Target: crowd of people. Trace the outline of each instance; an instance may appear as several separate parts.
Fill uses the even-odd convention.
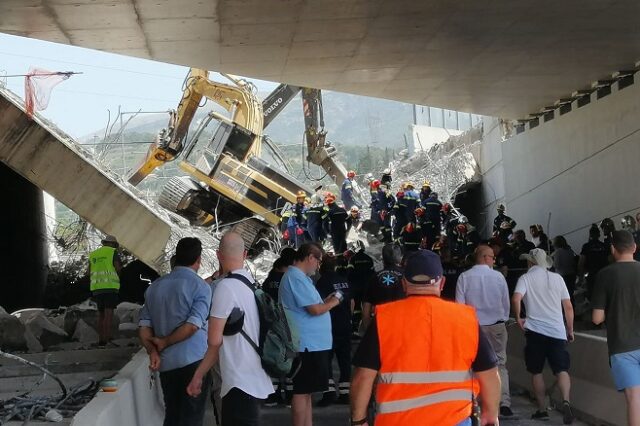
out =
[[[471,425],[471,417],[486,426],[512,416],[506,356],[508,318],[513,317],[526,335],[525,363],[538,404],[531,418],[547,420],[543,368],[547,362],[556,378],[563,398],[562,412],[565,425],[574,421],[570,401],[570,357],[566,347],[574,338],[574,295],[581,286],[593,309],[593,323],[607,321],[612,373],[617,388],[626,394],[631,425],[640,422],[640,326],[637,313],[640,308],[640,270],[636,250],[639,235],[634,217],[624,216],[621,231],[608,219],[590,228],[588,241],[577,256],[561,235],[549,240],[540,224],[529,227],[530,241],[500,204],[490,240],[468,237],[474,228],[450,207],[441,204],[426,184],[419,194],[410,184],[388,204],[374,204],[387,198],[390,176],[381,177],[385,184],[372,182],[372,217],[377,219],[383,244],[380,259],[374,259],[360,240],[347,248],[349,213],[334,200],[330,203],[318,187],[315,201],[323,200],[314,223],[343,223],[344,230],[313,228],[313,214],[301,195],[300,210],[292,209],[294,243],[283,249],[264,282],[258,284],[245,266],[247,251],[241,236],[231,231],[224,235],[217,250],[219,270],[206,280],[199,277],[202,247],[197,238],[183,238],[177,245],[171,272],[150,284],[140,316],[140,340],[149,354],[151,370],[158,371],[165,400],[165,425],[201,425],[210,394],[218,425],[257,425],[261,405],[291,404],[293,426],[311,426],[314,394],[322,394],[315,407],[350,403],[352,425],[367,425],[372,419],[371,401],[375,400],[375,422],[381,425],[416,424]],[[292,331],[298,336],[294,366],[289,374],[271,378],[265,371],[261,350],[266,325],[256,296],[259,289],[285,311]],[[117,241],[109,236],[90,258],[92,290],[98,302],[102,323],[113,304],[113,293],[117,291]],[[412,245],[407,226],[414,224],[420,235]],[[339,372],[334,378],[333,359]],[[100,338],[109,339],[106,328]]]

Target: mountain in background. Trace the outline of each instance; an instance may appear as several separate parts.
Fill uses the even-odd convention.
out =
[[[336,92],[322,92],[323,98],[325,129],[331,142],[342,145],[356,145],[378,147],[403,148],[405,145],[404,138],[413,119],[412,105],[393,101]],[[303,139],[304,126],[301,96],[297,95],[264,132],[276,143],[285,145],[301,143]],[[160,114],[146,115],[142,114],[132,119],[125,132],[146,133],[156,133],[167,125],[168,115]],[[218,112],[228,115],[223,109],[209,101],[206,105],[198,111],[196,120],[212,109]],[[79,139],[83,143],[90,143],[95,137],[102,138],[106,132],[104,128]],[[120,125],[119,119],[112,128],[111,134],[117,133]],[[268,94],[262,92],[258,97],[263,98]],[[123,123],[130,117],[124,116]]]

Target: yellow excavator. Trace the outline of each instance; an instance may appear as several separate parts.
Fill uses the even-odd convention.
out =
[[[158,167],[169,161],[180,159],[178,166],[188,175],[169,179],[161,193],[158,201],[163,207],[188,219],[193,226],[210,226],[214,224],[234,224],[236,230],[242,234],[248,247],[252,247],[261,232],[279,223],[282,211],[288,203],[295,203],[297,191],[312,192],[305,185],[260,158],[263,138],[263,104],[257,99],[255,87],[241,78],[227,75],[232,84],[224,84],[209,80],[207,70],[191,69],[185,81],[183,96],[176,111],[171,111],[168,127],[162,130],[150,148],[142,164],[136,168],[129,179],[129,183],[137,185]],[[211,111],[199,124],[193,136],[189,137],[189,127],[203,98],[214,102],[230,112],[230,117]],[[210,124],[214,129],[208,133],[204,129],[211,129]]]

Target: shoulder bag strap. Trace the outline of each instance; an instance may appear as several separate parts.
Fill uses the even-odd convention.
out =
[[[226,276],[226,278],[231,278],[236,279],[240,281],[250,288],[254,295],[256,289],[255,284],[243,275],[231,273]],[[253,348],[259,356],[262,356],[262,352],[259,347],[247,333],[242,328],[239,332],[243,337]]]

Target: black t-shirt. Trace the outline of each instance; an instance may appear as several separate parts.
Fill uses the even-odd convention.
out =
[[[330,310],[332,326],[332,331],[333,335],[347,335],[351,334],[351,301],[352,297],[350,285],[343,275],[333,272],[329,272],[322,275],[316,284],[316,288],[321,297],[324,299],[332,293],[339,290],[343,293],[344,298],[339,305]]]
[[[606,267],[599,271],[596,278],[592,304],[594,309],[604,309],[607,328],[607,342],[610,354],[624,353],[640,349],[640,262],[617,262]]]
[[[352,364],[357,367],[366,368],[379,371],[381,366],[379,339],[376,322],[374,321],[366,331],[357,349],[353,358]],[[472,364],[473,371],[480,372],[496,367],[497,363],[497,357],[486,336],[478,325],[479,340],[478,338],[478,348],[476,356]]]
[[[346,233],[346,223],[348,214],[344,208],[333,205],[335,206],[331,208],[330,207],[327,218],[328,224],[328,229],[331,234],[340,235]]]
[[[366,293],[371,278],[374,274],[374,262],[372,258],[363,251],[360,251],[353,255],[349,261],[348,272],[348,277],[353,293],[353,297],[357,300],[361,300]]]
[[[265,280],[262,285],[262,289],[270,296],[276,301],[278,300],[278,296],[279,288],[281,280],[284,275],[284,272],[279,272],[272,269]]]
[[[455,301],[455,296],[457,281],[461,273],[464,272],[464,267],[456,263],[449,261],[442,261],[443,270],[443,274],[445,278],[445,282],[444,287],[441,294],[442,299],[446,300]]]
[[[402,287],[402,274],[399,268],[387,268],[372,276],[363,300],[373,305],[378,305],[401,299],[405,297],[404,291]]]
[[[591,278],[595,278],[595,274],[601,269],[605,267],[608,263],[608,257],[610,253],[608,245],[600,240],[593,239],[584,244],[580,254],[585,256],[585,266]]]

